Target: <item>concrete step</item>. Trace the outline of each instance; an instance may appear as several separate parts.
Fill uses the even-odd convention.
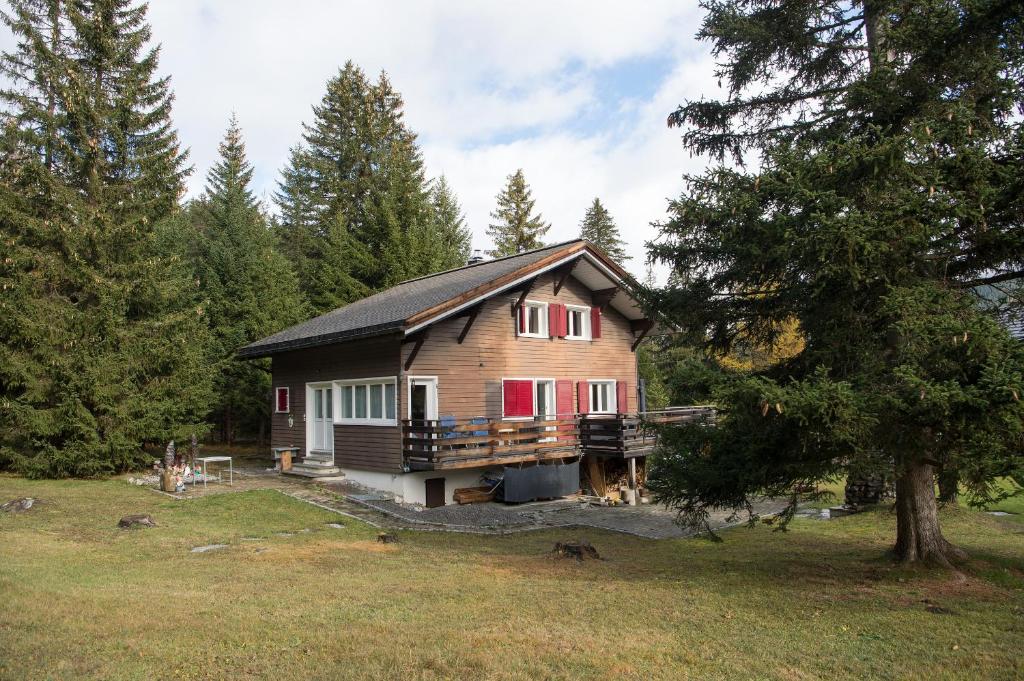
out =
[[[284,474],[304,477],[315,478],[329,477],[334,478],[342,476],[340,469],[332,465],[311,463],[299,463],[292,466],[291,470],[283,472]]]

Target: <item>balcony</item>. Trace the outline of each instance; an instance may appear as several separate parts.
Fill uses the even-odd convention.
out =
[[[714,408],[703,406],[678,407],[629,415],[621,414],[604,416],[589,415],[579,420],[579,442],[582,453],[597,456],[629,458],[649,455],[656,446],[659,429],[665,426],[693,422],[712,423],[714,415]]]
[[[595,415],[539,418],[522,421],[512,421],[488,418],[424,420],[402,420],[402,443],[405,466],[414,471],[472,468],[565,458],[582,454],[628,458],[650,454],[656,443],[658,427],[695,421],[710,422],[714,413],[710,407],[679,407],[639,414]]]

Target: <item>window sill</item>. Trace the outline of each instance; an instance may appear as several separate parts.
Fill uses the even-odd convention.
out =
[[[565,336],[563,339],[573,341],[590,341],[593,339],[589,337],[579,336]]]
[[[396,427],[398,424],[397,420],[377,419],[340,419],[333,421],[333,425],[360,426],[392,427]]]
[[[516,337],[523,338],[529,338],[548,339],[551,337],[546,334],[521,333],[520,333]]]

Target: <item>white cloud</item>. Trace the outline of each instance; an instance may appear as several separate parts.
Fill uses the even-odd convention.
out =
[[[275,188],[279,172],[331,76],[350,58],[372,75],[385,69],[406,101],[406,120],[419,134],[430,174],[447,174],[464,205],[479,248],[487,246],[483,237],[495,196],[508,173],[523,166],[544,216],[553,223],[551,240],[575,237],[583,211],[596,194],[608,205],[629,242],[635,271],[642,267],[643,242],[654,234],[648,223],[664,216],[666,199],[680,191],[680,174],[697,164],[681,146],[678,133],[665,127],[666,116],[682,99],[698,96],[714,86],[707,49],[693,40],[701,15],[694,1],[652,0],[639,3],[581,1],[508,3],[434,0],[376,3],[317,0],[151,0],[150,11],[154,40],[162,44],[161,71],[170,74],[176,96],[175,123],[197,169],[188,186],[192,194],[200,191],[231,111],[236,112],[245,132],[258,192],[267,197]],[[637,87],[608,79],[606,69],[656,59],[664,71],[663,80]],[[0,47],[9,47],[10,37],[3,35]]]

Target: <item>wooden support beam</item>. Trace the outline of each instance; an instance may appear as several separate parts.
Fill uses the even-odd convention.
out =
[[[415,342],[415,343],[404,365],[406,371],[409,371],[413,363],[423,344],[428,336],[428,329],[425,329],[417,334],[416,333],[415,340],[407,338],[405,342]]]
[[[649,319],[645,319],[641,320],[633,320],[630,325],[635,333],[639,331],[639,335],[635,339],[634,343],[632,344],[631,351],[635,352],[641,342],[654,327],[654,322]]]
[[[457,339],[458,344],[462,344],[467,336],[477,317],[483,305],[482,303],[473,307],[468,311],[466,323],[465,324]]]
[[[581,258],[576,258],[557,269],[554,274],[555,278],[554,293],[557,296],[576,266],[579,262]]]
[[[525,302],[535,283],[537,278],[535,277],[523,283],[521,294],[519,298],[512,308],[512,316],[515,317],[518,313],[518,311]]]
[[[592,302],[595,307],[600,307],[603,311],[619,291],[619,286],[606,289],[592,291]]]

